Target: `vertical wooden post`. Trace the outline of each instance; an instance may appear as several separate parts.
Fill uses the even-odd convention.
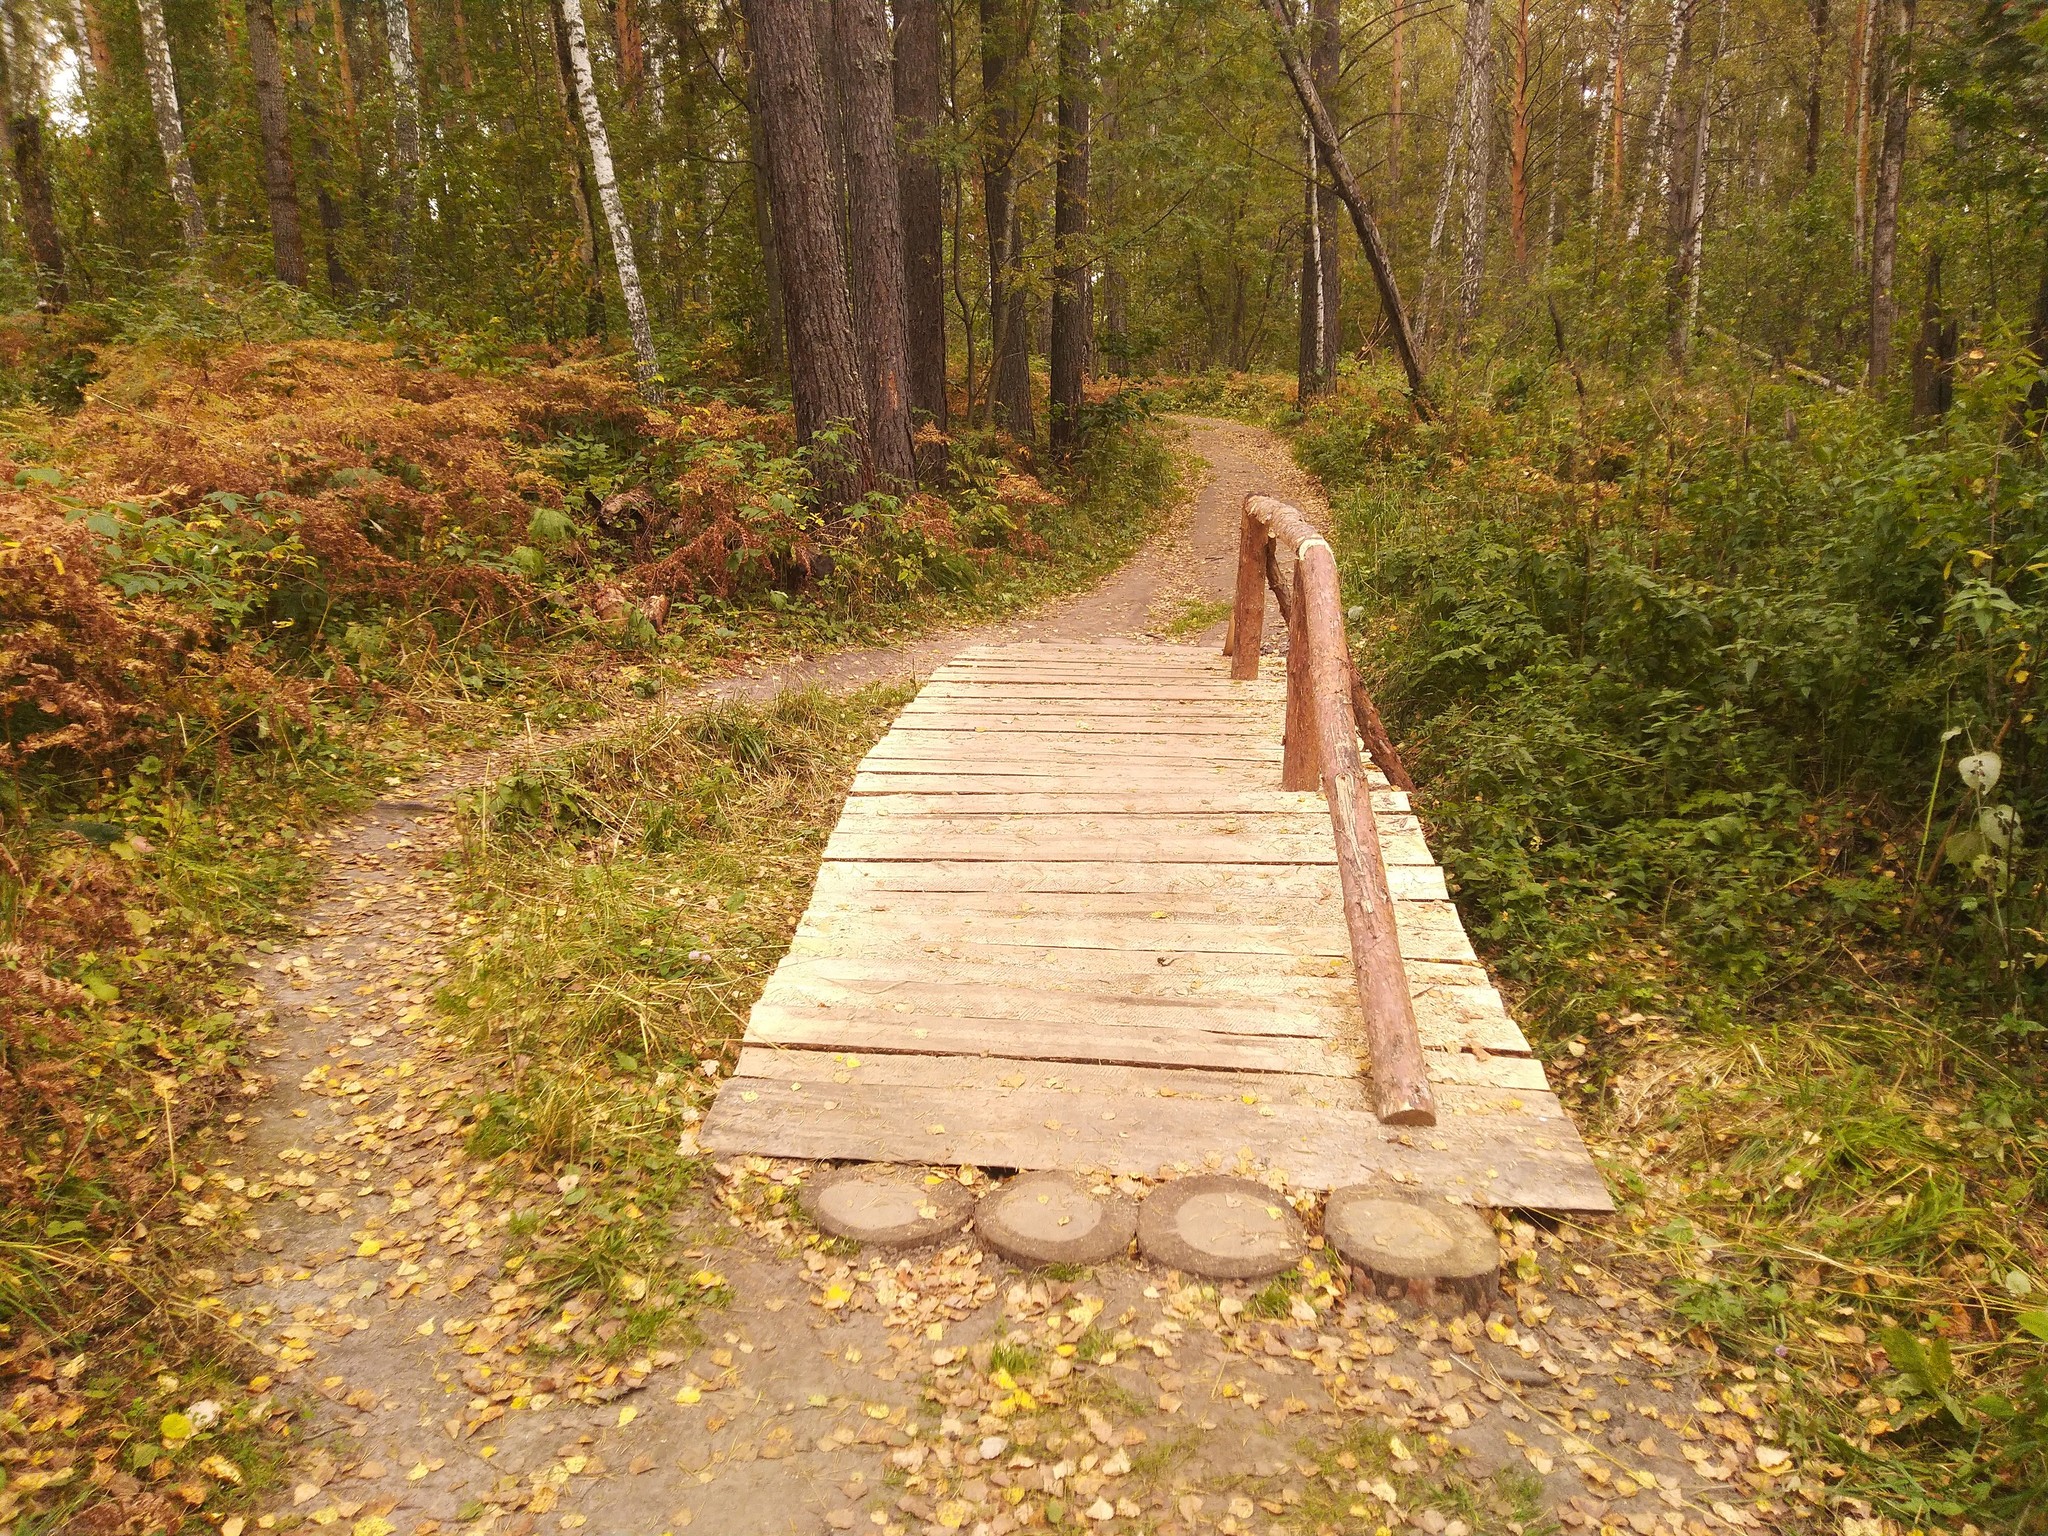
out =
[[[1247,510],[1242,516],[1237,577],[1231,619],[1223,651],[1233,659],[1231,677],[1235,680],[1255,679],[1258,674],[1265,602],[1264,557],[1270,534],[1262,522]]]
[[[1288,647],[1286,664],[1287,696],[1283,742],[1282,788],[1290,790],[1315,790],[1320,784],[1316,728],[1311,699],[1311,643],[1307,626],[1302,621],[1302,563],[1297,556],[1294,569],[1294,593],[1291,611],[1297,618],[1288,627]]]

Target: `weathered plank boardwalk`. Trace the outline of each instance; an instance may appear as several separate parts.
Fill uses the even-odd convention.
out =
[[[1376,1113],[1329,806],[1320,792],[1280,789],[1287,690],[1281,680],[1231,680],[1228,661],[1187,646],[1117,643],[975,647],[938,670],[861,765],[794,942],[752,1012],[736,1070],[706,1120],[702,1141],[713,1150],[797,1157],[1129,1172],[1275,1169],[1299,1187],[1328,1188],[1383,1174],[1477,1203],[1558,1211],[1612,1208],[1588,1153],[1475,955],[1405,795],[1368,770],[1371,804],[1436,1124],[1383,1124]]]

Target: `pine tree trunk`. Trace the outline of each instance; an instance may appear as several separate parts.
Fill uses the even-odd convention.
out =
[[[1660,203],[1669,197],[1675,143],[1669,131],[1673,84],[1686,45],[1692,16],[1693,0],[1672,0],[1669,19],[1669,34],[1647,141],[1647,156],[1654,170],[1654,178],[1645,178],[1634,202],[1626,237],[1631,243],[1639,237],[1647,209],[1653,194]]]
[[[1513,69],[1513,89],[1510,114],[1509,176],[1510,230],[1514,259],[1518,271],[1527,265],[1527,210],[1531,115],[1530,82],[1529,78],[1530,0],[1517,0],[1517,12]]]
[[[0,19],[0,114],[6,117],[5,147],[16,182],[28,252],[35,269],[40,308],[51,312],[62,308],[68,299],[62,246],[42,135],[40,66],[20,18],[17,0],[6,0]]]
[[[1334,388],[1337,360],[1341,352],[1341,264],[1335,239],[1341,220],[1341,203],[1327,181],[1328,169],[1315,145],[1313,131],[1305,126],[1307,176],[1304,192],[1305,223],[1302,264],[1297,397],[1301,407]],[[1326,104],[1334,99],[1341,73],[1341,22],[1339,0],[1310,0],[1304,51],[1311,78]]]
[[[314,170],[316,210],[321,228],[325,269],[330,294],[337,299],[351,295],[356,287],[341,257],[343,219],[333,186],[333,159],[322,102],[321,77],[313,37],[313,0],[294,0],[289,21],[301,115],[305,123],[307,143]]]
[[[95,0],[74,0],[74,8],[91,68],[94,83],[98,88],[110,87],[116,83],[115,67],[101,14]]]
[[[407,0],[386,0],[386,23],[389,63],[393,86],[393,122],[392,177],[395,188],[391,242],[394,271],[394,298],[399,307],[410,308],[414,301],[414,223],[420,162],[420,98]]]
[[[264,180],[272,237],[275,272],[281,281],[303,289],[308,279],[295,170],[292,160],[282,54],[272,0],[245,0],[249,52],[256,103]]]
[[[550,30],[556,66],[555,77],[564,133],[573,169],[578,234],[576,252],[584,280],[583,335],[596,339],[605,336],[609,327],[599,260],[597,231],[600,213],[580,127],[574,72],[568,49],[566,24],[561,0],[549,0]]]
[[[2042,267],[2029,328],[2029,350],[2037,369],[2037,376],[2029,389],[2017,418],[2018,433],[2024,435],[2030,427],[2037,443],[2048,438],[2048,243],[2044,243]]]
[[[599,201],[605,216],[617,275],[623,297],[635,359],[635,373],[643,397],[656,404],[662,396],[651,324],[637,265],[632,235],[617,181],[590,60],[581,0],[561,0],[565,37]]]
[[[822,79],[807,0],[746,0],[745,14],[762,123],[770,203],[782,276],[793,401],[799,441],[811,446],[813,475],[827,499],[842,505],[860,497],[869,483],[867,410],[831,186]]]
[[[468,47],[466,16],[462,0],[452,0],[451,9],[452,32],[458,72],[465,93],[474,91],[476,82]]]
[[[760,96],[761,76],[753,61],[750,36],[741,62],[747,70],[750,180],[756,236],[762,257],[764,352],[771,373],[782,373],[787,367],[785,310],[779,252],[769,200],[765,122],[766,114]]]
[[[1028,317],[1021,285],[1021,220],[1016,204],[1016,158],[1022,139],[1016,77],[1026,46],[1014,0],[980,0],[984,119],[982,156],[992,332],[991,395],[995,422],[1024,443],[1036,436],[1030,387]]]
[[[898,488],[916,483],[909,373],[909,325],[904,284],[905,250],[899,201],[890,38],[884,0],[831,0],[848,195],[856,216],[849,221],[848,238],[853,310],[869,409],[870,451],[879,478]]]
[[[180,212],[181,231],[188,254],[198,254],[206,240],[206,224],[187,150],[174,68],[160,0],[137,0],[146,74],[158,141],[167,169],[172,196]]]
[[[1487,220],[1491,157],[1493,45],[1491,35],[1491,0],[1473,0],[1473,8],[1481,13],[1477,25],[1468,25],[1468,43],[1475,47],[1476,59],[1468,108],[1467,157],[1462,218],[1462,268],[1459,294],[1461,322],[1468,323],[1477,316],[1484,274],[1487,243]]]
[[[1805,109],[1804,174],[1810,180],[1817,172],[1822,135],[1823,103],[1823,79],[1830,14],[1829,0],[1809,0],[1811,39]]]
[[[341,89],[344,120],[353,127],[357,114],[357,101],[354,83],[354,70],[343,0],[329,0],[333,39],[337,58],[338,73]]]
[[[644,32],[639,21],[635,0],[615,0],[613,15],[619,62],[621,92],[628,104],[636,104],[644,84],[647,70],[647,53]]]
[[[1911,89],[1910,69],[1917,0],[1889,0],[1877,95],[1883,109],[1883,134],[1874,193],[1870,269],[1869,383],[1879,386],[1890,371],[1893,335],[1897,320],[1895,278],[1898,213],[1910,123]]]
[[[1060,0],[1058,54],[1057,157],[1055,195],[1055,252],[1050,341],[1049,442],[1055,454],[1069,455],[1080,442],[1084,385],[1093,331],[1089,257],[1091,125],[1093,46],[1090,0]]]
[[[895,112],[902,149],[899,173],[899,199],[903,228],[906,304],[908,313],[910,393],[914,419],[946,430],[947,418],[942,169],[929,144],[940,127],[942,99],[942,39],[939,0],[897,0],[894,54]]]

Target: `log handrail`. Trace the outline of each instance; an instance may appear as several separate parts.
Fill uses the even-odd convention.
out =
[[[1267,496],[1248,495],[1244,503],[1235,599],[1224,647],[1234,680],[1257,677],[1267,586],[1271,583],[1289,634],[1282,786],[1289,789],[1322,788],[1330,811],[1346,923],[1370,1055],[1378,1118],[1385,1123],[1434,1125],[1437,1117],[1395,929],[1394,910],[1359,748],[1360,713],[1354,701],[1362,697],[1375,727],[1379,719],[1350,661],[1335,563],[1329,545],[1297,509]],[[1282,590],[1275,547],[1283,544],[1293,556],[1291,593]],[[1398,756],[1382,758],[1375,742],[1374,755],[1393,782],[1399,769]]]

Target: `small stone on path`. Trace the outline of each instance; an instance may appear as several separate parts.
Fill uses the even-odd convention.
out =
[[[1105,1262],[1126,1253],[1138,1227],[1137,1207],[1120,1195],[1096,1196],[1075,1176],[1058,1172],[1033,1172],[1016,1176],[984,1196],[976,1206],[975,1227],[979,1237],[1005,1259],[1024,1268],[1055,1264],[1089,1265]]]
[[[966,1228],[973,1211],[973,1196],[952,1180],[930,1180],[919,1170],[875,1163],[823,1174],[807,1182],[798,1198],[801,1209],[826,1233],[883,1249],[906,1249],[928,1245],[954,1236]]]
[[[1138,1236],[1142,1254],[1155,1264],[1212,1279],[1245,1280],[1271,1276],[1293,1265],[1307,1249],[1303,1227],[1281,1195],[1257,1181],[1223,1175],[1205,1175],[1171,1181],[1152,1192],[1140,1210]]]

